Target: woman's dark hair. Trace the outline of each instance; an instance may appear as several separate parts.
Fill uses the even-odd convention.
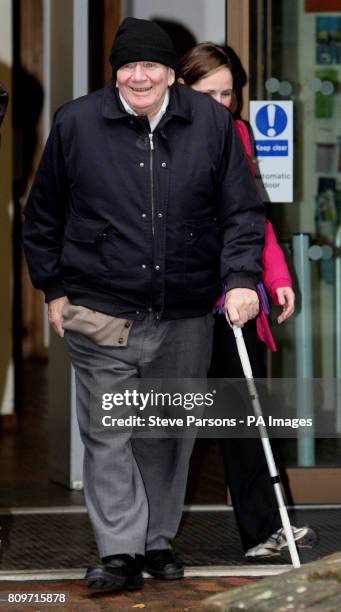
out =
[[[232,103],[230,109],[235,118],[239,118],[243,104],[242,89],[247,81],[246,73],[239,58],[233,49],[228,46],[220,46],[210,42],[205,42],[197,45],[191,49],[181,58],[179,75],[189,87],[191,86],[214,71],[221,67],[227,67],[231,72],[233,80],[233,92]]]

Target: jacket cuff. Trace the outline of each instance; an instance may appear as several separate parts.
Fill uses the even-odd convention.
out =
[[[224,289],[226,292],[232,289],[239,288],[247,288],[256,291],[256,286],[260,279],[259,278],[249,274],[241,272],[232,273],[225,279],[224,284]]]
[[[63,285],[59,282],[55,281],[57,282],[52,282],[45,286],[43,290],[45,295],[45,301],[46,303],[50,302],[50,301],[58,298],[66,296],[65,291]]]

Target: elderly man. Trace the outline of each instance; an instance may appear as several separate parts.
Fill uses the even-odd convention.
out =
[[[78,423],[85,446],[84,494],[102,562],[87,571],[87,585],[94,588],[127,589],[142,588],[141,559],[149,573],[158,578],[171,579],[183,577],[183,565],[170,546],[179,526],[193,439],[147,439],[102,435],[90,428],[90,399],[92,387],[109,378],[121,385],[134,378],[205,377],[210,362],[212,334],[212,307],[223,285],[226,289],[226,304],[230,320],[240,326],[258,313],[258,299],[254,288],[259,279],[263,234],[263,208],[227,111],[208,97],[174,83],[178,62],[171,40],[161,27],[149,21],[127,18],[119,27],[110,56],[114,79],[105,88],[64,105],[57,113],[27,205],[23,239],[33,282],[45,292],[51,326],[60,336],[64,335],[76,374]]]

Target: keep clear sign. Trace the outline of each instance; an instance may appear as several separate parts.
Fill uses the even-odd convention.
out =
[[[278,101],[274,102],[264,101],[250,101],[250,122],[254,139],[257,171],[256,176],[264,201],[279,202],[293,202],[293,101]]]

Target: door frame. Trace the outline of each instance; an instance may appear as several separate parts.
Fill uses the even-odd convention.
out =
[[[237,53],[247,74],[253,69],[256,73],[256,85],[255,89],[257,97],[263,94],[262,80],[269,78],[271,74],[272,42],[272,0],[248,0],[226,0],[227,42]],[[298,467],[288,469],[287,473],[290,489],[294,503],[320,504],[341,503],[341,467]],[[244,89],[244,103],[243,116],[246,120],[249,115],[250,86],[248,81]],[[254,27],[250,28],[251,12],[253,10],[252,16]]]

